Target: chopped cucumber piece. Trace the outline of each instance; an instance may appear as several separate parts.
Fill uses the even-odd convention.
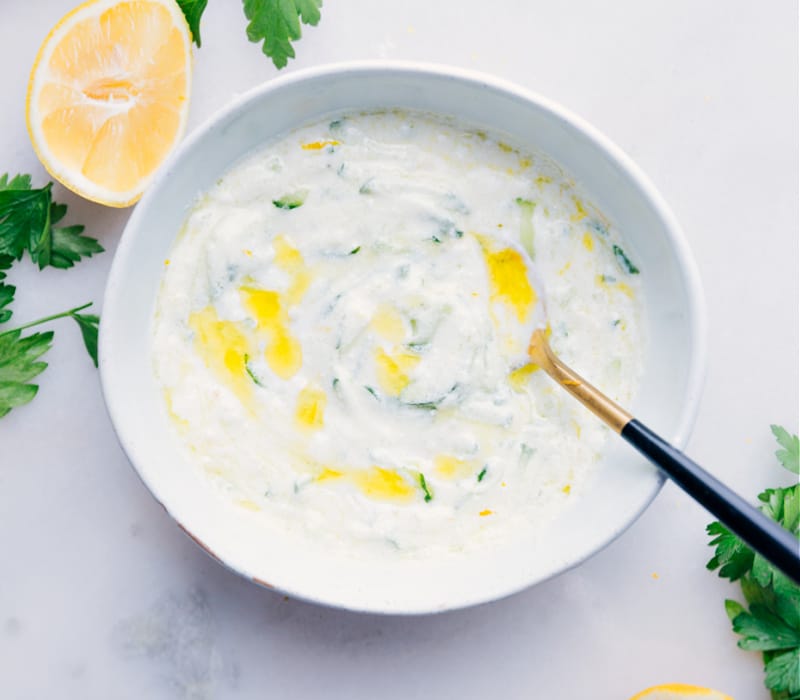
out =
[[[533,201],[518,197],[515,201],[520,208],[521,219],[520,226],[520,243],[533,260],[535,256],[534,241],[533,213],[536,205]]]
[[[308,190],[299,190],[296,192],[287,194],[278,199],[273,200],[273,205],[279,209],[290,210],[297,208],[303,205],[308,194]]]

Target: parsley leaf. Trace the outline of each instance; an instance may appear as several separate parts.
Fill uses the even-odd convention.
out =
[[[83,257],[89,257],[104,250],[97,240],[83,235],[84,226],[54,227],[66,214],[67,206],[52,202],[51,195],[52,182],[40,189],[31,189],[31,179],[29,175],[17,175],[10,179],[7,174],[0,177],[0,254],[19,260],[27,249],[32,260],[41,269],[48,265],[62,269],[71,267]]]
[[[771,690],[774,700],[800,700],[800,587],[762,557],[754,552],[720,523],[714,522],[706,528],[716,552],[707,565],[710,570],[719,569],[720,576],[739,581],[748,608],[735,601],[725,600],[725,609],[735,632],[742,636],[737,645],[744,649],[762,651],[765,665],[765,686]],[[800,484],[785,488],[766,489],[758,496],[761,510],[796,536],[800,536]],[[797,467],[798,438],[779,426],[771,426],[773,433],[781,448],[775,454],[786,470],[795,471]]]
[[[775,613],[766,606],[758,604],[750,605],[750,612],[742,612],[733,619],[733,630],[743,637],[738,643],[739,648],[764,651],[791,648],[800,645],[800,631],[793,629],[787,624]]]
[[[788,470],[796,474],[800,473],[800,440],[797,435],[792,436],[783,428],[773,424],[771,427],[772,432],[782,449],[775,452],[776,456],[781,464]]]
[[[291,43],[301,38],[301,21],[306,25],[316,26],[320,19],[320,9],[323,0],[243,0],[245,17],[250,21],[246,29],[249,41],[257,43],[263,40],[262,52],[271,58],[275,67],[279,69],[286,66],[289,58],[295,58],[295,53]]]
[[[38,386],[28,382],[47,368],[47,362],[36,361],[51,348],[53,336],[53,331],[37,333],[21,338],[21,330],[17,329],[0,334],[0,417],[5,416],[11,409],[25,404],[32,400],[38,391]]]
[[[13,264],[14,260],[13,256],[6,254],[0,254],[0,281],[4,280],[6,276],[5,273]]]
[[[768,489],[757,496],[764,504],[760,509],[772,519],[782,523],[788,529],[798,535],[798,521],[800,517],[798,510],[800,506],[800,494],[797,486],[786,488]]]
[[[16,288],[14,286],[0,283],[0,323],[5,323],[11,318],[12,312],[10,309],[6,308],[13,300]]]
[[[76,322],[79,326],[85,347],[93,362],[96,368],[98,365],[98,336],[100,319],[97,315],[81,314],[73,312],[70,315]]]
[[[720,569],[719,576],[733,581],[737,580],[751,570],[753,563],[754,553],[746,544],[719,522],[715,522],[708,525],[706,529],[709,536],[715,536],[709,544],[716,547],[715,556],[706,564],[709,570]]]
[[[104,248],[100,245],[96,239],[82,235],[85,226],[79,225],[51,228],[51,250],[49,264],[53,267],[63,269],[70,268],[83,257],[91,257],[93,254],[103,252]]]
[[[13,300],[15,292],[15,287],[4,283],[3,281],[6,276],[5,271],[10,268],[14,260],[13,256],[0,254],[0,323],[5,323],[11,318],[12,312],[10,309],[6,308]]]
[[[49,231],[42,239],[38,252],[31,251],[32,259],[39,264],[40,269],[47,265],[61,269],[65,269],[71,267],[83,257],[91,257],[93,254],[103,252],[104,248],[100,245],[96,239],[82,235],[85,226],[77,225],[62,227],[53,226],[62,220],[66,213],[68,206],[52,202],[50,208]]]
[[[10,255],[17,260],[21,259],[24,251],[28,250],[32,257],[39,255],[42,249],[42,242],[50,228],[51,183],[40,189],[30,189],[30,177],[17,175],[10,182],[5,174],[0,180],[0,254]]]
[[[265,55],[271,58],[276,68],[280,69],[286,66],[288,59],[296,56],[291,42],[301,38],[301,22],[315,27],[320,19],[320,9],[323,0],[243,0],[244,13],[249,22],[247,29],[248,40],[255,43],[263,42],[262,50]],[[194,42],[198,48],[201,46],[200,25],[208,0],[176,0],[187,22]]]
[[[0,175],[0,190],[4,190],[8,189],[13,190],[29,190],[31,186],[31,176],[27,174],[19,174],[10,179],[8,174]]]
[[[787,693],[789,698],[795,698],[800,697],[800,674],[798,670],[800,666],[800,648],[794,649],[774,656],[765,664],[765,684],[774,691]]]
[[[200,20],[206,8],[208,0],[176,0],[186,19],[189,26],[193,41],[199,49],[201,47],[200,26]]]

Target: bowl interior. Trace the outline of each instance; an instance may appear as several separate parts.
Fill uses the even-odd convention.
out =
[[[512,143],[541,150],[563,166],[619,228],[643,270],[648,335],[645,374],[634,410],[639,417],[680,446],[685,442],[697,403],[703,360],[702,312],[696,275],[686,244],[662,201],[626,157],[588,126],[546,101],[494,80],[450,70],[404,65],[349,65],[296,73],[248,93],[192,135],[169,161],[133,213],[115,257],[105,297],[100,356],[103,385],[110,415],[126,452],[147,486],[178,522],[221,561],[243,575],[296,596],[350,609],[394,613],[432,612],[496,599],[569,568],[606,545],[632,522],[658,492],[662,477],[619,440],[613,440],[586,493],[538,535],[460,559],[434,560],[401,559],[379,564],[328,552],[294,536],[270,536],[248,511],[233,508],[218,497],[183,457],[164,412],[150,357],[151,320],[165,258],[194,198],[241,157],[284,132],[334,112],[400,107],[452,115],[475,127],[505,134]]]

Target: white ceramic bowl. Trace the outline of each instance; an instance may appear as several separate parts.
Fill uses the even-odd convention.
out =
[[[498,79],[450,68],[394,63],[341,64],[294,73],[263,85],[242,96],[193,133],[163,167],[130,218],[115,257],[106,290],[100,339],[100,369],[108,410],[123,447],[146,485],[185,531],[215,558],[247,578],[297,597],[354,610],[388,613],[426,613],[468,606],[506,596],[578,564],[622,533],[654,498],[664,480],[622,441],[612,442],[585,495],[535,538],[445,561],[404,559],[378,565],[316,548],[312,543],[273,536],[255,523],[253,513],[231,507],[206,486],[195,467],[184,459],[165,414],[150,358],[151,320],[165,258],[196,194],[211,187],[220,174],[253,149],[287,131],[333,112],[398,107],[448,114],[487,131],[504,133],[510,142],[544,151],[569,171],[619,227],[643,272],[649,340],[642,384],[634,412],[679,447],[685,444],[696,412],[705,361],[705,327],[701,288],[689,249],[673,216],[648,180],[622,152],[588,124],[549,101]]]

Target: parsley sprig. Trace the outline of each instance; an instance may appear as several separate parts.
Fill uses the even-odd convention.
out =
[[[0,177],[0,419],[13,409],[31,401],[38,392],[38,386],[31,381],[47,368],[47,363],[40,359],[52,346],[54,331],[38,331],[24,336],[22,331],[66,317],[72,318],[78,325],[86,348],[94,364],[98,365],[98,340],[99,316],[81,313],[90,303],[44,317],[11,329],[4,328],[12,316],[11,304],[14,300],[16,287],[6,282],[6,273],[27,251],[32,261],[41,268],[48,266],[65,269],[71,267],[83,258],[104,251],[95,239],[83,235],[84,226],[54,226],[66,216],[67,206],[52,201],[51,192],[52,182],[39,189],[32,189],[30,175],[4,176]]]
[[[77,313],[90,306],[91,302],[78,307],[42,318],[13,329],[0,332],[0,419],[12,409],[30,402],[38,392],[38,386],[29,382],[47,368],[47,363],[38,359],[51,348],[54,335],[53,331],[37,332],[26,336],[22,336],[22,331],[47,322],[66,317],[72,318],[79,326],[86,348],[96,367],[99,317],[95,315]]]
[[[719,576],[735,581],[739,581],[747,607],[734,600],[726,600],[725,608],[734,630],[741,638],[737,644],[743,649],[763,652],[765,667],[765,685],[771,691],[773,700],[800,700],[800,588],[721,524],[715,521],[706,528],[712,539],[709,544],[715,547],[714,555],[707,565],[709,570],[719,570]],[[758,496],[761,511],[800,538],[800,485],[795,484],[786,488],[767,489]],[[799,471],[800,440],[780,426],[772,425],[771,429],[780,447],[775,454],[782,466],[796,475]]]
[[[244,14],[249,22],[246,30],[248,39],[255,43],[262,43],[262,52],[271,59],[276,68],[280,69],[286,66],[289,58],[295,58],[295,52],[291,42],[299,40],[302,34],[301,23],[316,27],[321,17],[320,10],[323,0],[243,0]],[[178,4],[186,17],[194,41],[199,49],[201,45],[200,32],[200,22],[208,0],[178,0]]]

